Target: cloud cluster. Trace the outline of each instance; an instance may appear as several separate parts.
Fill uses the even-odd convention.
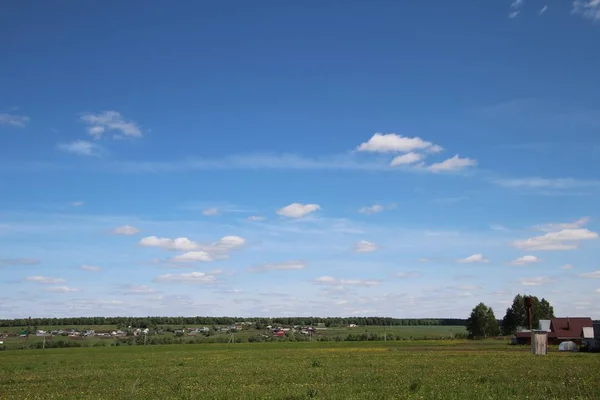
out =
[[[524,240],[513,241],[512,246],[520,249],[527,250],[547,251],[548,250],[573,250],[578,248],[581,241],[598,239],[598,233],[582,228],[570,228],[562,229],[563,224],[546,224],[545,227],[552,230],[545,234],[529,238]],[[575,224],[579,223],[576,220]]]
[[[217,241],[209,244],[202,244],[189,239],[190,238],[182,237],[173,239],[169,238],[161,238],[154,236],[150,236],[141,239],[139,244],[144,247],[156,247],[172,251],[179,251],[186,252],[170,259],[170,261],[177,262],[208,262],[222,258],[227,258],[230,252],[244,246],[245,242],[244,238],[237,236],[227,236],[223,237]]]
[[[424,169],[436,173],[443,172],[458,171],[476,165],[476,161],[468,158],[462,158],[457,154],[449,159],[426,166],[422,161],[426,156],[426,153],[438,153],[442,151],[442,147],[417,137],[407,137],[393,133],[386,134],[376,133],[368,141],[359,145],[355,150],[361,152],[381,153],[385,154],[392,153],[402,153],[392,159],[389,165],[392,167],[403,166],[410,166],[414,168]]]
[[[526,286],[541,286],[547,284],[555,282],[552,278],[548,277],[533,277],[531,278],[524,278],[520,279],[520,281],[521,285]]]
[[[321,207],[317,204],[311,204],[293,203],[280,209],[275,212],[279,215],[285,217],[298,219],[304,217],[321,209]]]
[[[55,278],[40,276],[31,276],[25,278],[27,281],[32,282],[43,284],[59,284],[64,283],[67,281],[65,279],[61,278]]]
[[[29,122],[30,118],[26,116],[22,116],[6,113],[0,113],[0,125],[7,125],[15,127],[25,127],[25,125]]]
[[[91,113],[83,113],[80,119],[88,125],[87,131],[89,135],[97,139],[101,138],[105,132],[112,131],[120,132],[114,136],[117,138],[124,136],[137,137],[141,137],[142,133],[139,127],[134,122],[126,121],[120,113],[116,111],[105,111],[97,114]]]
[[[88,141],[80,140],[76,140],[68,143],[61,143],[57,145],[58,149],[63,151],[69,153],[86,156],[95,156],[100,157],[103,151],[103,147],[97,144]]]
[[[359,213],[367,215],[370,215],[382,212],[386,210],[390,210],[396,207],[396,204],[392,203],[392,204],[386,206],[379,204],[375,204],[371,206],[367,206],[361,207],[358,211]]]
[[[574,0],[573,3],[572,13],[580,15],[588,19],[595,21],[600,21],[600,0]]]

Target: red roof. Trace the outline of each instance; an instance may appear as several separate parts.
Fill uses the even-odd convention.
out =
[[[593,327],[592,319],[588,317],[577,317],[573,318],[555,318],[551,320],[551,331],[549,336],[561,339],[566,339],[568,338],[577,339],[581,338],[584,327]]]

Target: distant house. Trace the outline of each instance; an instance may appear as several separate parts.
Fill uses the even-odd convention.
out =
[[[555,318],[550,321],[549,328],[546,320],[540,320],[539,330],[548,332],[548,344],[558,344],[564,341],[572,341],[578,344],[582,344],[585,339],[593,339],[593,331],[585,328],[592,328],[593,324],[591,318],[587,317],[568,317],[564,318]],[[513,343],[520,344],[531,344],[531,331],[527,330],[521,330],[516,333]]]

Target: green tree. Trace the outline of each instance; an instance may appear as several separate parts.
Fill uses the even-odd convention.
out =
[[[506,310],[506,314],[502,321],[502,331],[504,335],[514,334],[520,327],[528,328],[527,310],[524,301],[526,295],[519,294],[514,297],[512,306]],[[543,319],[551,319],[555,317],[553,308],[545,298],[539,299],[535,296],[533,296],[532,324],[534,329],[539,325],[539,321]]]
[[[483,303],[479,303],[472,311],[466,325],[469,334],[476,338],[484,338],[497,335],[499,332],[498,324],[493,311],[490,307],[488,307]]]

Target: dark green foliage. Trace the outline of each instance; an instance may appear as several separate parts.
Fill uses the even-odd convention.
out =
[[[498,323],[492,309],[488,307],[483,303],[479,303],[473,310],[467,322],[467,330],[472,337],[479,339],[498,335],[499,331]]]
[[[528,327],[527,312],[524,301],[525,295],[518,294],[513,300],[513,303],[511,307],[507,309],[506,314],[502,321],[502,334],[507,335],[514,334],[519,327]],[[539,324],[539,320],[544,319],[551,319],[555,317],[553,308],[547,300],[543,298],[540,300],[535,296],[533,296],[533,310],[532,321],[534,330]]]

